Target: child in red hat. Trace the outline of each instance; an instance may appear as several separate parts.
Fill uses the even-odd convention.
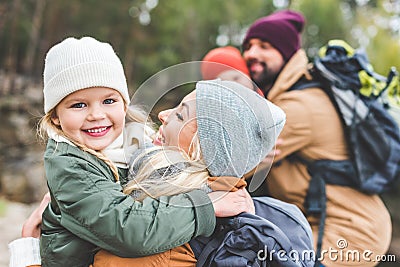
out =
[[[201,68],[202,77],[206,80],[210,80],[219,78],[222,80],[228,80],[237,82],[255,91],[263,96],[263,94],[259,88],[252,82],[249,75],[249,71],[245,62],[239,50],[232,46],[227,46],[225,47],[221,47],[210,50],[205,56],[202,61]]]

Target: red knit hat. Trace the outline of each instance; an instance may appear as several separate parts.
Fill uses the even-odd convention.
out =
[[[251,39],[256,38],[268,42],[278,50],[282,55],[285,61],[288,61],[301,46],[301,42],[300,33],[302,32],[305,22],[303,15],[297,12],[288,10],[284,10],[273,13],[269,16],[263,17],[255,21],[248,30],[245,38],[243,42],[244,47]]]
[[[203,79],[208,80],[215,79],[222,72],[228,70],[235,69],[240,71],[249,77],[249,72],[246,64],[240,52],[237,48],[230,46],[221,47],[210,50],[205,56],[201,65],[201,70]],[[221,63],[219,64],[212,64],[206,62],[210,62]]]

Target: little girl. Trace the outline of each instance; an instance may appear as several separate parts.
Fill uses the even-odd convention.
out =
[[[142,202],[137,202],[133,198],[122,193],[118,180],[127,175],[127,169],[125,151],[133,152],[139,147],[144,147],[152,141],[148,136],[150,130],[144,126],[145,117],[138,110],[128,109],[129,97],[125,76],[121,62],[110,45],[88,37],[79,39],[68,38],[50,49],[46,57],[44,72],[44,105],[45,115],[40,122],[40,133],[48,135],[48,140],[44,160],[47,180],[51,201],[43,214],[40,244],[41,266],[88,266],[92,263],[94,254],[101,248],[123,257],[136,257],[159,253],[181,245],[200,235],[211,235],[215,226],[215,214],[223,213],[228,216],[237,214],[247,210],[228,207],[233,204],[219,201],[213,206],[207,194],[200,190],[195,190],[172,197],[161,197],[157,200],[149,198]],[[134,122],[128,125],[129,135],[123,134],[126,113]]]

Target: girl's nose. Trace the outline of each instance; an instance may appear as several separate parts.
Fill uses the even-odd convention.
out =
[[[92,107],[88,115],[88,120],[100,120],[105,118],[107,116],[101,107]]]
[[[159,119],[162,124],[166,124],[167,119],[169,116],[172,110],[173,109],[169,109],[167,110],[166,110],[159,112],[158,117]]]

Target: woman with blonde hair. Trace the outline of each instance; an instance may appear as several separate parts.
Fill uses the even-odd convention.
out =
[[[198,189],[208,192],[217,191],[224,192],[237,190],[246,186],[246,182],[241,178],[260,163],[272,149],[285,121],[285,115],[282,110],[254,92],[235,82],[216,80],[196,82],[195,90],[188,94],[176,108],[171,109],[160,112],[158,117],[162,123],[156,138],[155,143],[159,145],[151,148],[137,150],[131,160],[128,180],[121,181],[125,193],[140,201],[145,201],[150,198],[157,198],[168,195],[174,195]],[[143,266],[139,259],[120,258],[105,251],[101,251],[95,256],[94,267],[129,266]],[[190,246],[186,244],[178,248],[185,257],[177,258],[173,256],[164,260],[154,259],[153,264],[157,262],[158,266],[195,266],[196,258]]]

